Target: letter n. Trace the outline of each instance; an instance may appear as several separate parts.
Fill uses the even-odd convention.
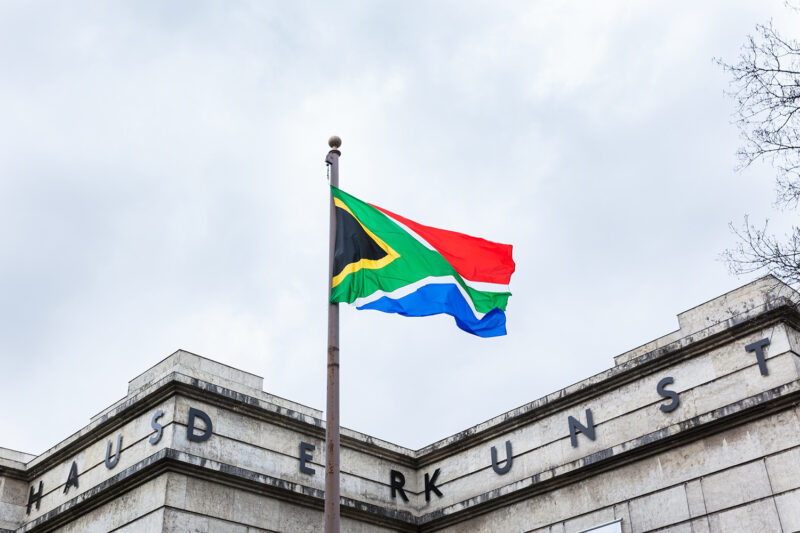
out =
[[[572,447],[577,447],[577,433],[583,433],[591,440],[595,440],[596,437],[592,414],[591,410],[587,408],[585,412],[587,420],[587,425],[585,426],[574,417],[570,416],[568,418],[570,437]]]

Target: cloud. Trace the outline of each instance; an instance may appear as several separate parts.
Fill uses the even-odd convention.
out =
[[[328,219],[325,155],[328,135],[342,136],[342,188],[419,221],[514,244],[518,270],[512,282],[508,337],[488,342],[466,336],[446,317],[415,320],[342,308],[342,406],[345,425],[404,445],[418,447],[600,371],[620,352],[674,329],[676,313],[736,286],[715,258],[730,240],[726,222],[771,202],[771,170],[755,167],[747,177],[732,174],[736,135],[727,120],[731,105],[721,95],[726,81],[709,59],[733,55],[752,25],[782,11],[780,3],[718,2],[675,9],[673,2],[590,4],[542,2],[446,2],[397,10],[390,2],[341,2],[333,10],[300,1],[277,9],[260,2],[142,2],[127,5],[6,2],[0,8],[0,332],[6,399],[27,397],[31,409],[2,412],[0,425],[15,428],[0,445],[37,452],[62,439],[124,393],[126,381],[178,348],[184,348],[264,376],[267,391],[323,408]],[[47,411],[53,424],[30,424],[30,413]]]

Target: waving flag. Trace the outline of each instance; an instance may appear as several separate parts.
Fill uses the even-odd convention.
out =
[[[364,202],[336,188],[331,186],[336,210],[336,228],[333,276],[331,284],[330,302],[352,303],[359,309],[371,309],[408,316],[426,316],[443,313],[453,316],[460,329],[482,337],[506,335],[505,310],[510,293],[508,285],[515,268],[511,245],[497,243],[455,232],[422,225],[381,208]]]

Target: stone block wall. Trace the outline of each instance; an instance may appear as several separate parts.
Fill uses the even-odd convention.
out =
[[[615,358],[616,364],[605,371],[416,451],[342,428],[342,530],[368,532],[583,532],[602,524],[621,532],[666,531],[670,532],[799,531],[800,522],[800,314],[795,306],[797,293],[767,277],[679,315],[680,329]],[[260,377],[180,350],[130,381],[127,396],[95,415],[86,427],[37,457],[0,449],[0,532],[87,531],[321,531],[324,495],[325,429],[321,411],[265,393]]]

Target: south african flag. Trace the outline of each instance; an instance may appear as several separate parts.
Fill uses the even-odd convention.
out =
[[[331,286],[330,301],[352,303],[359,309],[371,309],[408,316],[426,316],[443,313],[453,316],[460,329],[482,337],[506,335],[505,311],[510,294],[508,285],[515,268],[511,245],[497,243],[455,232],[423,225],[362,201],[336,188],[331,186],[336,210],[336,229],[333,276]]]

